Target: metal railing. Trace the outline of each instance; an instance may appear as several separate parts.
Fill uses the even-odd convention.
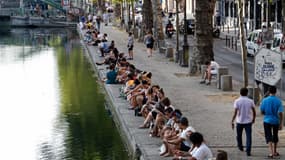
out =
[[[21,9],[19,8],[1,8],[0,11],[0,16],[6,16],[17,15],[21,13]]]
[[[43,2],[59,10],[63,12],[66,12],[66,10],[62,7],[60,3],[57,3],[51,0],[40,0]]]

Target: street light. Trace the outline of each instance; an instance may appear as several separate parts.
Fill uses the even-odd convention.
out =
[[[178,13],[179,8],[178,4],[178,0],[176,0],[176,52],[175,56],[176,54],[175,62],[177,63],[179,60],[179,11]]]
[[[183,53],[181,59],[182,57],[181,62],[181,64],[179,64],[183,67],[187,67],[188,65],[188,57],[189,57],[188,55],[189,49],[187,37],[187,24],[188,26],[187,21],[186,6],[186,0],[184,0],[184,30],[183,45]]]

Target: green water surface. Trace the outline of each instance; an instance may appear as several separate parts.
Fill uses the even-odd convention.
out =
[[[63,29],[14,29],[9,33],[0,36],[0,98],[1,96],[0,105],[1,110],[0,121],[1,130],[0,135],[0,159],[11,160],[35,160],[39,159],[46,160],[129,160],[128,153],[125,148],[120,136],[110,116],[104,106],[105,101],[99,85],[98,85],[90,64],[85,56],[84,51],[75,32]]]

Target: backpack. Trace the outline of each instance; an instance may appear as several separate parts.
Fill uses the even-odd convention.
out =
[[[152,36],[148,36],[150,37],[147,37],[146,42],[146,44],[153,44],[154,42],[154,40]]]

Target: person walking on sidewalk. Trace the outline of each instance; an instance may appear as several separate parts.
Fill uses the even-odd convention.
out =
[[[150,30],[145,37],[144,40],[144,41],[146,45],[148,56],[148,57],[152,57],[152,52],[154,44],[154,39],[152,34]]]
[[[133,60],[133,52],[134,42],[134,38],[132,32],[129,32],[128,40],[128,44],[127,44],[129,56],[128,60]]]
[[[247,97],[248,91],[248,89],[246,88],[241,88],[240,91],[240,97],[234,101],[234,114],[232,118],[232,129],[234,129],[234,122],[236,119],[236,129],[237,137],[236,135],[237,141],[237,145],[240,151],[243,151],[242,136],[243,129],[245,129],[246,135],[246,150],[247,156],[250,156],[251,154],[252,134],[252,125],[255,121],[256,114],[254,101],[250,99]]]
[[[280,155],[277,151],[278,135],[278,130],[282,130],[283,124],[283,114],[284,110],[283,107],[282,102],[279,98],[275,96],[277,90],[275,86],[271,86],[270,88],[269,86],[269,93],[270,95],[262,100],[260,108],[261,112],[264,116],[263,122],[264,126],[265,139],[267,144],[269,145],[269,151],[268,158],[273,158]]]
[[[96,26],[98,31],[100,32],[101,18],[100,14],[99,16],[98,14],[96,17]]]

